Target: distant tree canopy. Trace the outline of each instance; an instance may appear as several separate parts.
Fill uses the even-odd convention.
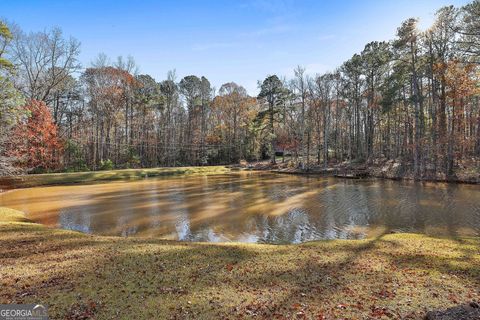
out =
[[[5,163],[13,161],[31,170],[79,169],[101,169],[106,162],[117,168],[217,164],[235,163],[243,159],[277,161],[275,154],[288,155],[292,165],[308,168],[315,165],[325,167],[343,162],[368,163],[392,159],[401,163],[403,169],[419,179],[433,175],[449,178],[454,176],[458,168],[478,168],[480,161],[480,66],[480,1],[476,0],[460,8],[446,6],[438,10],[433,25],[426,30],[418,30],[418,20],[411,18],[401,23],[393,41],[372,41],[335,70],[314,76],[302,67],[295,68],[293,79],[284,79],[273,73],[258,83],[258,96],[252,98],[241,85],[234,82],[224,83],[217,92],[205,76],[189,75],[178,80],[175,71],[169,71],[166,79],[158,81],[148,74],[140,74],[133,57],[110,59],[102,53],[85,69],[79,63],[80,42],[73,38],[66,38],[59,28],[27,34],[17,26],[0,25],[0,172],[8,174]],[[13,140],[30,151],[15,155],[6,151]],[[44,145],[35,145],[31,138],[37,129]],[[30,125],[29,134],[17,128]],[[36,153],[29,147],[34,145],[40,149]],[[30,160],[22,163],[27,154]],[[25,100],[31,101],[23,108]]]
[[[13,174],[18,172],[13,163],[15,159],[5,154],[7,148],[10,143],[10,132],[22,114],[21,106],[23,102],[23,99],[20,93],[15,87],[13,81],[15,69],[13,63],[8,58],[8,54],[7,50],[13,38],[13,36],[8,27],[4,22],[0,21],[0,174]]]

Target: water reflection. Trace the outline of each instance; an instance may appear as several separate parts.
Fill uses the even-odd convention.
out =
[[[167,178],[157,178],[131,182],[121,182],[76,186],[61,186],[15,190],[0,195],[0,206],[6,206],[27,212],[31,219],[44,224],[89,233],[126,236],[157,236],[177,240],[218,242],[229,241],[279,243],[296,243],[320,239],[358,239],[386,232],[415,232],[453,237],[461,235],[480,235],[480,186],[404,182],[376,180],[365,181],[242,172],[228,175]]]

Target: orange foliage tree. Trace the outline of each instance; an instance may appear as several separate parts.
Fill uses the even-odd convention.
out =
[[[14,129],[11,141],[13,142],[11,149],[10,154],[18,158],[21,165],[30,170],[40,169],[49,170],[58,168],[59,164],[59,156],[62,152],[63,145],[58,137],[57,128],[54,122],[50,111],[43,101],[31,100],[23,107],[28,115],[24,121],[20,121]]]

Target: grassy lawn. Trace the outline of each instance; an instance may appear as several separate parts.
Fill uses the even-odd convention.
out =
[[[411,234],[386,234],[374,239],[362,240],[321,241],[297,245],[274,245],[187,243],[151,239],[92,236],[74,232],[48,228],[28,221],[21,212],[0,207],[0,303],[46,303],[52,319],[204,319],[233,318],[280,319],[303,318],[314,319],[419,318],[428,310],[480,299],[480,238],[443,239]]]
[[[44,185],[73,184],[74,183],[94,183],[99,181],[120,180],[127,180],[140,179],[148,177],[177,175],[194,174],[212,174],[225,173],[231,171],[227,167],[221,166],[203,166],[201,167],[166,167],[156,168],[134,169],[128,169],[104,171],[79,172],[69,173],[34,174],[30,175],[0,178],[0,186],[3,185],[18,188],[32,187]]]

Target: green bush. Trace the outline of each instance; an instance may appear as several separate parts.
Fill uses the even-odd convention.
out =
[[[139,156],[135,154],[131,154],[131,155],[126,164],[127,168],[139,168],[141,163],[140,158]]]
[[[66,172],[70,172],[89,171],[89,169],[85,159],[83,151],[79,144],[73,140],[67,140],[65,147],[66,161]]]
[[[41,174],[50,173],[50,170],[46,169],[42,167],[36,167],[29,171],[29,174]]]
[[[101,160],[100,162],[100,166],[99,169],[102,170],[112,170],[114,169],[114,165],[112,161],[109,159],[105,160]]]
[[[122,153],[121,162],[119,165],[119,167],[127,169],[136,168],[140,168],[141,166],[141,158],[134,147],[130,147],[125,149],[120,153]]]
[[[87,165],[86,163],[78,163],[78,164],[70,166],[65,169],[65,172],[69,173],[74,172],[83,172],[90,171],[90,169]]]

